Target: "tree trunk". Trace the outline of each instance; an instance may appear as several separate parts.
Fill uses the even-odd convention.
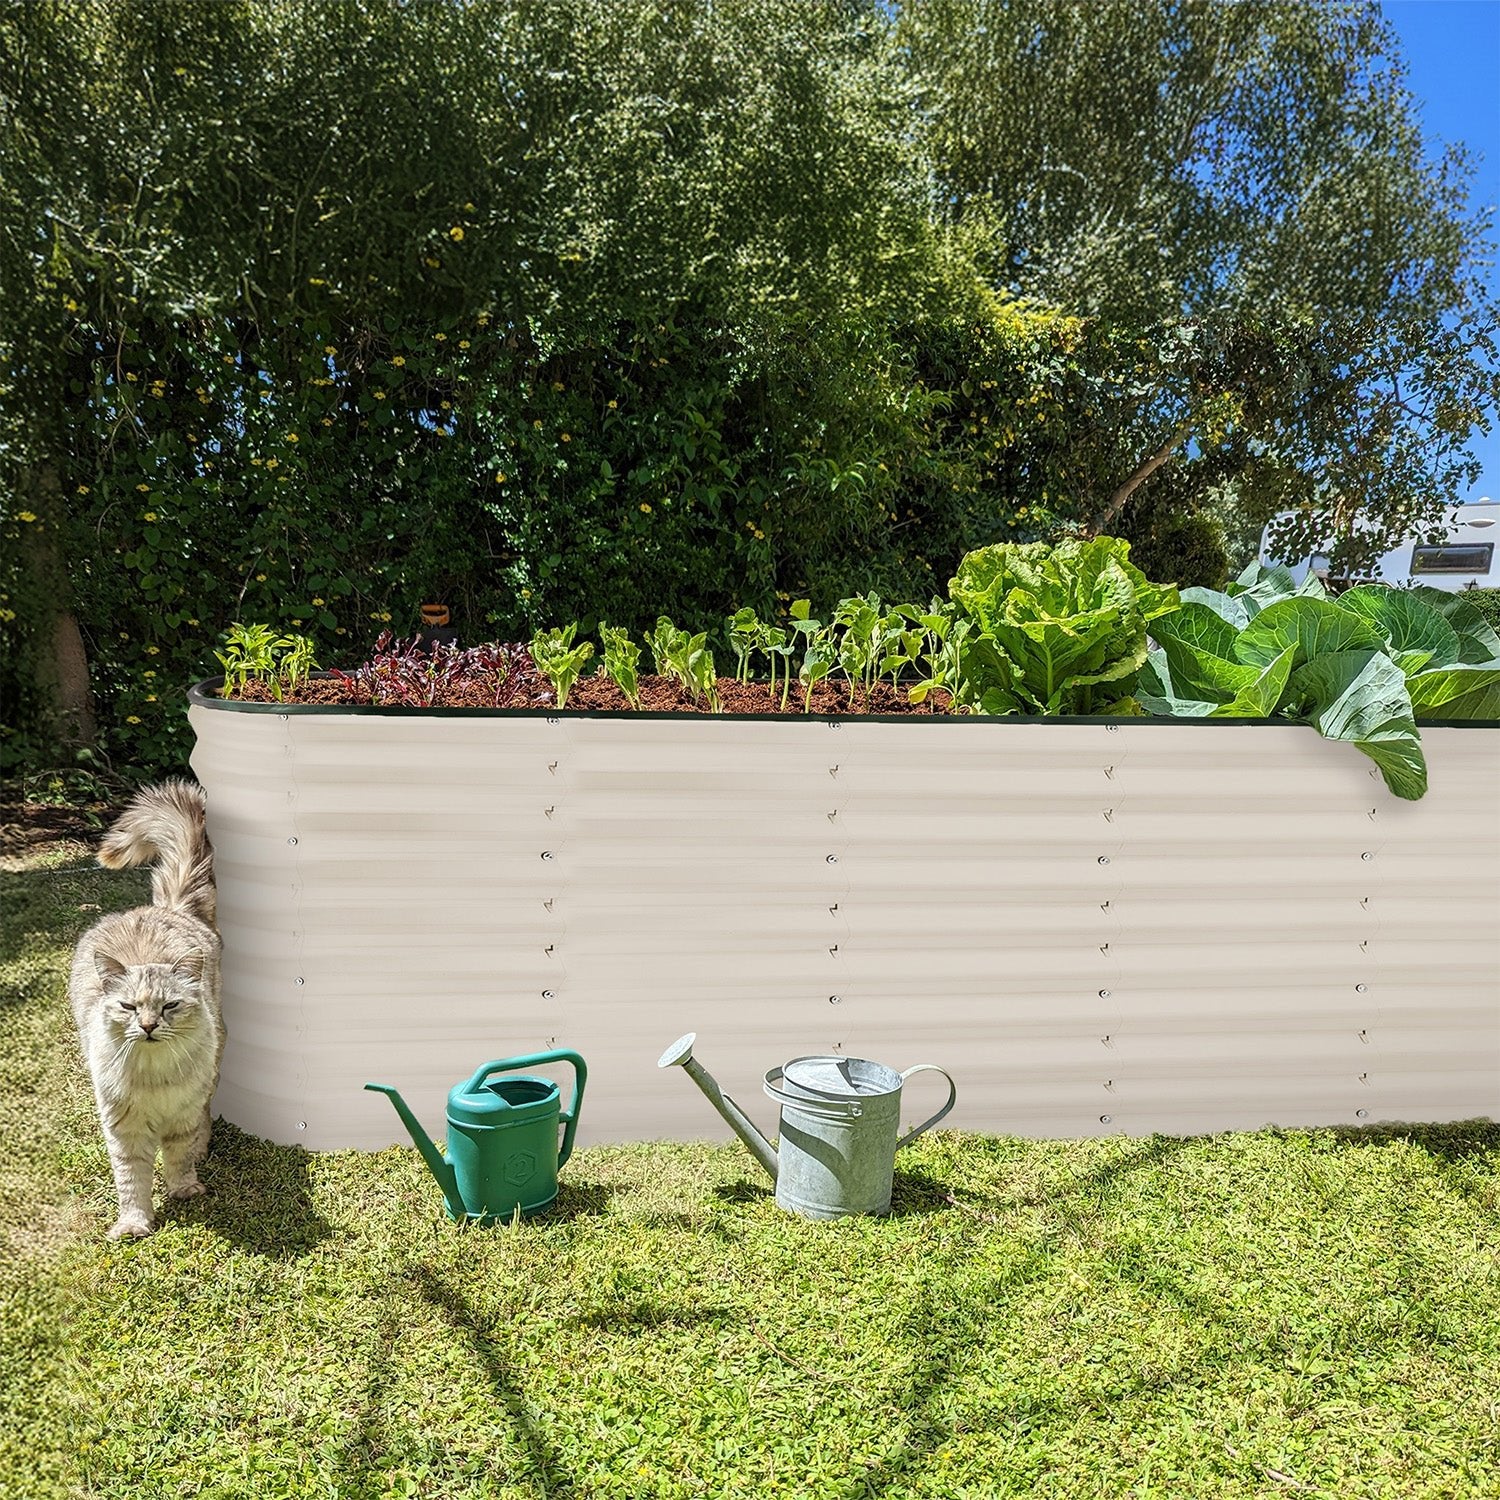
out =
[[[46,465],[23,472],[18,490],[22,510],[28,510],[38,518],[23,526],[21,553],[23,580],[21,595],[29,672],[36,697],[37,728],[69,749],[93,744],[98,733],[85,644],[72,607],[72,594],[60,539],[64,503],[54,468]]]

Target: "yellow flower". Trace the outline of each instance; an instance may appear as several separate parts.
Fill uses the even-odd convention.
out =
[[[265,461],[265,467],[269,469],[274,469],[279,467],[279,460],[275,458],[272,458]]]
[[[612,399],[606,403],[609,410],[617,409],[618,405],[618,401]]]
[[[77,488],[76,492],[79,494],[86,494],[90,493],[90,487],[81,483]]]
[[[314,598],[312,602],[315,607],[319,607],[324,606],[325,600],[321,598]]]
[[[560,381],[555,381],[553,384],[553,389],[560,392],[565,390],[565,384]]]
[[[157,696],[153,694],[151,695],[147,695],[144,701],[153,703],[157,701]]]
[[[337,350],[336,346],[330,345],[324,345],[324,353],[331,356],[336,354]]]
[[[476,211],[476,205],[472,202],[466,202],[464,205],[464,212],[472,213]]]
[[[424,263],[430,268],[434,269],[439,268],[441,263],[438,259],[431,257],[424,257]]]
[[[22,511],[18,513],[18,519],[25,523],[34,523],[37,519],[35,514],[29,511]]]
[[[195,618],[187,620],[188,625],[195,627],[199,626],[199,620]]]
[[[447,338],[446,334],[441,332],[434,335],[434,342],[444,342]]]
[[[159,648],[154,645],[150,645],[145,648],[147,654],[154,655],[159,654]]]
[[[453,226],[448,232],[449,238],[455,242],[463,241],[464,236],[464,230],[459,226]]]
[[[641,502],[639,508],[642,513],[650,513],[652,510],[651,504],[645,502]]]
[[[476,320],[477,324],[482,327],[487,326],[491,319],[489,313],[480,313]]]
[[[331,427],[333,423],[332,419],[328,418],[323,418],[321,424],[326,427]]]
[[[146,483],[141,483],[136,486],[138,492],[149,493],[150,489],[150,485]]]
[[[391,620],[392,616],[390,612],[382,612],[379,617],[384,622],[388,622]]]
[[[295,443],[299,441],[299,435],[295,432],[291,432],[287,434],[287,442]]]
[[[258,573],[255,577],[255,581],[266,581],[267,575],[263,573]]]
[[[153,511],[149,511],[143,514],[143,520],[149,523],[155,523],[158,519],[158,514]]]
[[[127,724],[138,724],[142,722],[139,716],[132,715],[127,715],[125,721]]]
[[[521,593],[523,598],[528,599],[532,596],[532,591],[528,588],[522,588]]]
[[[121,631],[123,632],[119,632],[119,638],[122,640],[129,640],[129,636],[128,633]]]
[[[326,280],[322,278],[309,277],[308,280],[309,284],[313,286],[323,286],[327,284]]]
[[[539,429],[542,427],[542,423],[540,419],[534,419],[532,424],[535,429]]]
[[[391,360],[392,365],[399,367],[403,367],[406,362],[404,356],[396,355]]]
[[[152,670],[148,670],[143,673],[144,678],[149,679],[153,679],[157,674]]]
[[[561,441],[565,443],[572,441],[569,433],[564,432],[561,435]]]
[[[460,340],[458,346],[460,349],[468,349],[470,346],[470,340]]]
[[[71,298],[65,298],[63,304],[66,310],[71,313],[76,313],[79,309],[79,305],[77,301]]]
[[[382,389],[376,389],[373,393],[375,399],[380,400],[385,399],[387,392]]]
[[[445,400],[440,403],[440,409],[446,411],[451,409],[451,403]]]
[[[495,474],[495,483],[504,485],[507,481],[507,476],[502,472]]]
[[[765,539],[765,533],[759,529],[755,529],[753,534],[754,534],[755,539]]]
[[[127,372],[126,378],[128,382],[135,383],[138,379],[136,372]]]

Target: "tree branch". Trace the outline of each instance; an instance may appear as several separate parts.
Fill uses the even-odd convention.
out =
[[[1161,446],[1141,463],[1136,468],[1115,491],[1097,524],[1097,531],[1107,532],[1117,519],[1134,492],[1169,459],[1191,430],[1191,421],[1184,419]]]

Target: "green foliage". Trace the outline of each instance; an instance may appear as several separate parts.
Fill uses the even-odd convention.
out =
[[[568,695],[586,663],[594,656],[594,645],[587,641],[572,645],[578,629],[576,622],[542,631],[531,640],[529,650],[536,667],[553,685],[558,707],[565,707]]]
[[[213,653],[223,668],[222,696],[236,696],[249,681],[267,685],[275,700],[280,701],[307,679],[317,665],[311,640],[300,635],[282,636],[265,624],[245,625],[237,622],[231,625],[225,636],[225,650]]]
[[[660,616],[655,629],[647,638],[657,673],[679,682],[695,703],[705,703],[711,712],[719,712],[721,707],[717,685],[717,673],[712,653],[708,648],[706,631],[694,634],[678,629],[667,616]]]
[[[627,630],[600,622],[599,631],[604,650],[603,665],[605,672],[619,687],[632,708],[640,708],[640,696],[638,682],[638,666],[640,658],[640,649],[632,640]]]
[[[1366,585],[1330,599],[1315,576],[1296,589],[1287,569],[1254,564],[1224,593],[1193,588],[1183,592],[1181,608],[1152,626],[1159,645],[1142,677],[1144,705],[1153,712],[1184,716],[1297,718],[1314,725],[1324,737],[1352,742],[1377,764],[1389,789],[1405,799],[1421,798],[1427,785],[1417,721],[1422,718],[1500,719],[1500,638],[1465,596],[1422,587],[1398,590]]]
[[[963,646],[960,699],[986,713],[1087,713],[1123,711],[1148,650],[1147,625],[1177,608],[1175,587],[1153,584],[1129,561],[1129,544],[1115,538],[1102,537],[1086,541],[1067,541],[1056,546],[999,544],[965,556],[949,588],[953,599],[975,627]]]

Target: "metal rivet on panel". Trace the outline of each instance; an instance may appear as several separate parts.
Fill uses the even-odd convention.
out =
[[[828,728],[836,730],[841,727],[841,721],[834,719],[828,721]]]
[[[1103,1086],[1108,1090],[1112,1090],[1114,1086],[1112,1079],[1105,1081]]]
[[[1100,1038],[1102,1044],[1106,1046],[1112,1046],[1112,1040],[1111,1035],[1106,1034],[1106,1035]]]
[[[835,1052],[840,1052],[842,1049],[842,1042],[834,1042],[831,1049]]]
[[[1369,1044],[1369,1038],[1367,1030],[1361,1029],[1357,1034],[1360,1041],[1365,1044]]]
[[[541,998],[548,1000],[555,998],[555,992],[549,989],[544,989],[541,993]]]
[[[1363,1072],[1358,1075],[1360,1083],[1368,1084],[1368,1072]]]
[[[298,1121],[296,1127],[297,1131],[305,1131],[308,1127],[306,1121]]]
[[[839,903],[831,904],[828,909],[830,913],[834,913],[838,911],[839,907]]]
[[[554,952],[555,944],[550,944],[545,945],[544,952],[550,954]]]
[[[1104,1114],[1099,1117],[1100,1123],[1107,1124],[1112,1123],[1112,1116],[1108,1114]]]
[[[830,776],[836,776],[840,766],[836,764],[829,767],[829,772]]]
[[[294,984],[299,987],[306,985],[305,984],[305,979],[301,976],[295,977]]]
[[[295,836],[287,838],[287,842],[289,846],[295,846],[298,844],[298,840]]]
[[[836,944],[829,947],[830,954],[837,954],[839,951],[839,945]]]
[[[278,716],[281,722],[288,722],[289,715],[283,713]]]
[[[1112,992],[1108,989],[1102,989],[1098,991],[1099,998],[1109,998]]]
[[[836,819],[838,815],[838,810],[836,809],[828,811],[827,817],[830,821]]]
[[[1372,861],[1374,856],[1372,852],[1366,851],[1361,853],[1361,860],[1364,862],[1368,862]]]
[[[839,862],[839,858],[837,854],[830,854],[826,856],[826,862],[830,864],[835,864]]]
[[[1118,732],[1118,726],[1111,724],[1105,726],[1107,732],[1113,733]]]
[[[1109,779],[1113,778],[1115,768],[1111,765],[1103,768],[1105,776]]]
[[[1378,808],[1372,807],[1368,812],[1368,817],[1372,820],[1376,819]]]
[[[543,902],[545,910],[552,911],[555,898],[547,898]]]
[[[1356,993],[1366,993],[1368,989],[1367,985],[1363,983],[1358,983],[1354,986]]]
[[[550,773],[555,773],[558,767],[559,762],[553,761],[548,763],[548,768]]]
[[[550,851],[542,851],[540,856],[542,860],[549,861],[553,859],[553,853]]]
[[[1102,953],[1106,954],[1109,952],[1110,946],[1107,942],[1100,945],[1099,950]]]
[[[559,717],[555,716],[547,716],[546,722],[550,725],[557,725],[560,721]]]
[[[1108,911],[1111,907],[1111,902],[1108,899],[1100,904],[1100,910]]]
[[[1356,1117],[1362,1119],[1367,1118],[1368,1114],[1368,1110],[1364,1109],[1359,1109],[1355,1111]]]
[[[1110,858],[1107,856],[1100,856],[1097,861],[1099,865],[1103,866],[1110,864]]]
[[[836,1005],[841,1003],[841,995],[830,995],[828,998],[829,1003]]]
[[[544,809],[544,814],[548,819],[552,818],[555,811],[555,806],[550,806]]]
[[[1113,813],[1114,809],[1103,809],[1103,815],[1106,821],[1112,821]]]
[[[1370,900],[1371,899],[1368,896],[1360,898],[1360,904],[1363,909],[1368,909]]]

